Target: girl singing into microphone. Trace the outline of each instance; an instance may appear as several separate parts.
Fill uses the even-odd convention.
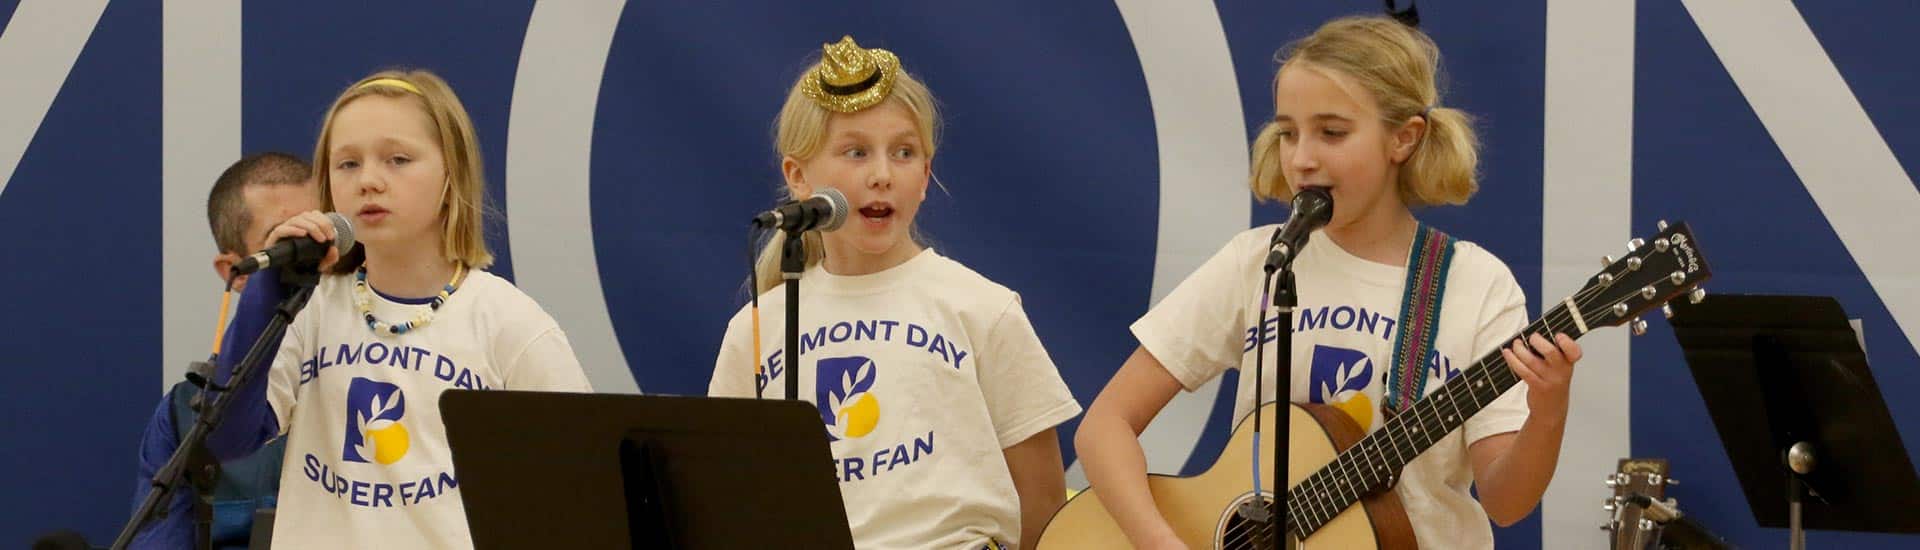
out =
[[[277,433],[288,435],[273,545],[290,547],[409,548],[472,547],[460,492],[438,406],[438,396],[449,388],[588,391],[588,382],[559,326],[534,301],[506,281],[483,270],[493,261],[481,229],[487,211],[478,137],[464,107],[444,80],[427,71],[384,71],[362,79],[343,91],[326,115],[313,159],[323,210],[349,215],[359,245],[342,258],[331,248],[310,301],[291,324],[269,371],[238,391],[230,421],[208,441],[216,455],[242,455]],[[256,331],[282,291],[276,279],[249,284],[235,332]],[[300,214],[273,230],[267,244],[300,236],[330,243],[337,235],[327,216],[317,211]],[[220,356],[229,363],[245,349],[230,348]],[[229,337],[228,346],[247,344]]]
[[[752,397],[759,386],[770,397],[783,395],[784,377],[799,376],[800,398],[816,404],[829,439],[854,541],[860,548],[981,548],[1028,547],[1065,496],[1062,462],[1054,427],[1080,412],[1024,312],[1018,294],[921,245],[913,236],[914,220],[927,190],[940,122],[931,92],[888,50],[861,48],[849,37],[825,46],[823,56],[792,85],[778,118],[776,147],[788,196],[804,197],[829,187],[845,194],[855,212],[839,230],[804,233],[808,269],[802,275],[800,365],[784,365],[784,328],[776,314],[755,339],[754,321],[744,307],[728,324],[710,385],[711,396]],[[754,288],[769,311],[781,311],[785,303],[778,266],[783,241],[776,237],[763,251]]]
[[[1229,369],[1241,368],[1234,419],[1248,416],[1256,390],[1261,401],[1274,400],[1278,377],[1289,376],[1290,401],[1329,404],[1343,410],[1365,431],[1378,428],[1385,414],[1437,389],[1484,354],[1499,348],[1524,384],[1516,386],[1406,466],[1395,488],[1422,546],[1492,547],[1489,519],[1504,526],[1522,519],[1537,505],[1554,471],[1566,418],[1569,382],[1581,348],[1565,335],[1509,341],[1528,321],[1524,295],[1505,263],[1472,243],[1453,240],[1415,218],[1412,207],[1465,203],[1474,192],[1477,144],[1466,113],[1443,106],[1435,81],[1440,52],[1428,36],[1391,18],[1359,17],[1333,20],[1287,48],[1274,81],[1274,116],[1254,142],[1251,187],[1260,200],[1288,200],[1303,187],[1322,187],[1334,200],[1333,218],[1303,248],[1294,264],[1299,301],[1293,326],[1278,326],[1276,318],[1257,319],[1271,225],[1238,234],[1131,328],[1140,345],[1094,401],[1075,438],[1096,494],[1136,547],[1185,548],[1153,503],[1138,435],[1178,391],[1195,389]],[[1444,275],[1433,352],[1396,371],[1393,353],[1411,266],[1431,260]],[[1292,330],[1292,352],[1286,372],[1264,373],[1264,386],[1254,388],[1257,347],[1272,357],[1272,333]]]

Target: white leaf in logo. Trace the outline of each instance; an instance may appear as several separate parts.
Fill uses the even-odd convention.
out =
[[[384,416],[389,412],[400,407],[402,396],[397,391],[387,396],[376,397],[371,404],[373,410],[372,415],[376,417]]]
[[[865,380],[872,376],[874,367],[874,362],[868,359],[858,367],[855,374],[852,378],[854,381]],[[849,384],[850,389],[855,384]]]

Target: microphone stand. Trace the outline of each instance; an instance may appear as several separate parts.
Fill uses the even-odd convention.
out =
[[[799,343],[799,289],[801,274],[805,270],[806,256],[804,245],[804,232],[789,229],[785,231],[786,237],[782,251],[781,266],[785,289],[785,348],[784,352],[786,371],[784,378],[785,386],[785,399],[798,401]]]
[[[182,438],[179,446],[167,462],[155,473],[151,490],[112,544],[112,550],[123,550],[143,526],[165,509],[160,504],[167,501],[179,487],[193,454],[203,447],[206,440],[224,416],[233,399],[232,391],[219,391],[206,405],[191,428]],[[236,366],[227,386],[231,389],[243,388],[259,372],[261,363],[278,349],[269,349],[268,342],[278,342],[295,315],[306,305],[319,279],[317,271],[297,271],[289,269],[282,272],[281,281],[283,285],[294,288],[280,303],[265,330],[253,343],[244,357]]]
[[[1322,187],[1307,187],[1298,191],[1290,201],[1291,211],[1287,222],[1276,228],[1269,242],[1268,254],[1262,266],[1265,276],[1261,291],[1260,316],[1256,330],[1255,390],[1252,394],[1255,418],[1256,457],[1260,440],[1261,413],[1264,365],[1260,352],[1265,346],[1266,309],[1269,304],[1277,308],[1275,346],[1276,403],[1289,405],[1276,408],[1275,432],[1272,444],[1274,465],[1271,473],[1275,499],[1275,514],[1248,514],[1249,519],[1270,521],[1271,547],[1279,550],[1292,535],[1288,528],[1287,518],[1291,517],[1290,491],[1285,474],[1290,463],[1291,407],[1290,395],[1293,315],[1298,299],[1292,264],[1307,245],[1312,231],[1331,221],[1334,207],[1330,194]],[[1259,479],[1258,461],[1254,463],[1255,479]],[[1289,229],[1296,229],[1289,240]]]
[[[1262,291],[1261,315],[1256,330],[1255,390],[1252,395],[1255,418],[1256,457],[1259,450],[1262,402],[1260,398],[1264,384],[1265,362],[1261,356],[1265,347],[1267,317],[1264,313],[1269,302],[1276,308],[1275,354],[1274,367],[1276,378],[1276,403],[1290,403],[1290,369],[1280,368],[1291,364],[1292,333],[1292,315],[1298,301],[1290,262],[1266,270]],[[1257,508],[1248,507],[1243,515],[1251,520],[1268,522],[1273,538],[1269,541],[1276,550],[1285,546],[1284,542],[1292,536],[1288,528],[1290,488],[1284,475],[1290,462],[1291,407],[1277,407],[1272,444],[1274,463],[1271,475],[1275,503],[1270,514],[1265,514]],[[1253,465],[1257,480],[1259,466],[1257,462]]]
[[[1293,313],[1297,303],[1297,292],[1290,260],[1271,276],[1275,281],[1272,305],[1276,307],[1276,318],[1279,323],[1275,336],[1275,349],[1276,401],[1290,406],[1276,409],[1275,430],[1273,441],[1274,457],[1273,476],[1277,506],[1273,521],[1277,535],[1273,547],[1278,550],[1291,535],[1287,530],[1287,519],[1290,515],[1289,504],[1290,489],[1285,476],[1290,460],[1291,411],[1290,400]],[[1256,387],[1254,394],[1257,401],[1260,389]]]

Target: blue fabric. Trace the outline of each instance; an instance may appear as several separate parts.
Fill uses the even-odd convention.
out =
[[[279,434],[278,421],[266,397],[268,370],[274,353],[269,352],[266,361],[244,387],[234,388],[231,403],[222,424],[208,436],[207,447],[218,461],[226,462],[248,455]],[[271,321],[277,306],[287,293],[280,285],[278,270],[266,270],[252,275],[236,307],[237,312],[223,341],[213,379],[221,385],[226,385],[234,368]],[[280,343],[275,341],[269,345],[269,350],[278,350]]]
[[[239,459],[224,462],[212,496],[214,516],[210,532],[214,548],[245,548],[251,535],[253,510],[275,506],[285,441],[276,438],[257,451]],[[168,391],[143,435],[140,451],[139,477],[132,505],[135,511],[151,490],[153,478],[180,444],[180,437],[197,419],[187,404],[200,389],[187,382],[180,382]],[[167,504],[166,516],[153,519],[130,543],[131,548],[192,548],[195,541],[193,502],[198,495],[192,486],[182,483]]]
[[[170,414],[172,394],[171,390],[159,403],[143,435],[139,450],[139,466],[132,506],[135,512],[152,490],[152,480],[178,445],[178,436]],[[191,548],[194,541],[191,501],[192,489],[184,486],[173,494],[165,505],[166,515],[151,521],[131,540],[130,548],[178,549]]]

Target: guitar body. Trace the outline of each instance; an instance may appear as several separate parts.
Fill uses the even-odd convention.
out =
[[[1252,415],[1239,425],[1215,464],[1202,474],[1185,478],[1150,474],[1147,480],[1157,508],[1190,549],[1252,548],[1244,534],[1234,510],[1252,497]],[[1398,497],[1391,489],[1364,498],[1359,505],[1351,506],[1304,541],[1289,541],[1288,548],[1416,548],[1413,532]],[[1323,467],[1365,434],[1343,411],[1323,405],[1289,404],[1290,456],[1287,478],[1289,487]],[[1049,522],[1036,546],[1041,550],[1130,548],[1130,543],[1098,498],[1097,488],[1090,488],[1071,499]],[[1270,442],[1261,457],[1262,491],[1271,493],[1273,460]],[[1270,402],[1262,407],[1263,431],[1272,435],[1279,405]]]

